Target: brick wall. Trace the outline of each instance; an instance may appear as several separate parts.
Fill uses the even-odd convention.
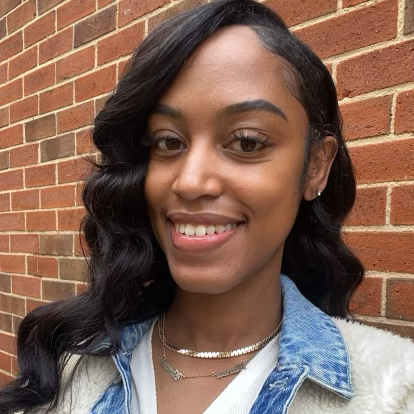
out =
[[[106,94],[113,89],[125,65],[128,56],[147,32],[167,17],[205,1],[195,0],[0,0],[0,383],[7,382],[16,372],[14,337],[17,326],[25,314],[42,303],[76,294],[83,289],[85,266],[76,234],[83,211],[81,203],[82,178],[88,174],[88,165],[81,157],[93,152],[88,137],[92,120],[103,104]],[[345,132],[359,181],[357,202],[344,230],[345,239],[357,252],[368,269],[367,278],[355,296],[351,306],[364,321],[414,338],[414,4],[414,0],[318,0],[310,1],[288,0],[267,0],[267,4],[280,13],[297,35],[307,43],[324,59],[336,82],[345,124]]]

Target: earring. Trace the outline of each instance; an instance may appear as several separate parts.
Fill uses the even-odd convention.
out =
[[[317,191],[316,194],[319,198],[320,195],[321,197],[322,191]]]

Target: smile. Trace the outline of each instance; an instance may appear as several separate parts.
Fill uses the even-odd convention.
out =
[[[174,223],[176,233],[184,234],[187,236],[206,236],[216,234],[221,234],[229,231],[235,228],[238,225],[235,223],[231,223],[223,225],[223,224],[214,225],[210,224],[202,225],[204,224]]]

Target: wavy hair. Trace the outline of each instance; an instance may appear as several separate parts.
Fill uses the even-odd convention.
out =
[[[127,324],[144,320],[166,310],[170,305],[175,289],[165,258],[153,236],[146,211],[143,189],[149,153],[141,138],[145,135],[147,117],[193,51],[210,35],[225,26],[237,24],[249,26],[259,37],[263,46],[288,64],[286,84],[302,105],[308,115],[308,130],[305,146],[305,172],[311,151],[327,134],[336,138],[338,147],[327,185],[321,196],[310,202],[302,201],[293,227],[285,243],[282,271],[293,279],[304,296],[329,315],[346,317],[350,296],[363,278],[364,268],[342,241],[340,231],[342,223],[353,205],[355,194],[355,181],[351,162],[343,140],[335,86],[327,69],[315,54],[291,34],[279,16],[263,5],[250,0],[219,0],[190,10],[168,19],[151,32],[135,50],[119,83],[94,122],[93,141],[100,153],[100,159],[84,187],[83,200],[87,213],[83,223],[89,258],[89,288],[80,295],[40,307],[28,314],[20,324],[17,339],[19,376],[0,392],[0,414],[24,410],[27,414],[44,405],[54,409],[61,387],[61,377],[67,355],[71,353],[90,354],[94,345],[105,336],[113,345],[101,354],[108,355],[119,348],[121,327]]]

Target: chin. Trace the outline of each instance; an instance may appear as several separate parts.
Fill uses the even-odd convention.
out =
[[[191,293],[201,294],[205,294],[214,295],[223,294],[229,291],[234,288],[236,284],[231,278],[215,277],[211,275],[204,273],[203,276],[196,276],[193,271],[191,275],[179,274],[175,272],[171,272],[173,278],[178,287],[183,291]],[[223,271],[222,275],[225,273]]]

